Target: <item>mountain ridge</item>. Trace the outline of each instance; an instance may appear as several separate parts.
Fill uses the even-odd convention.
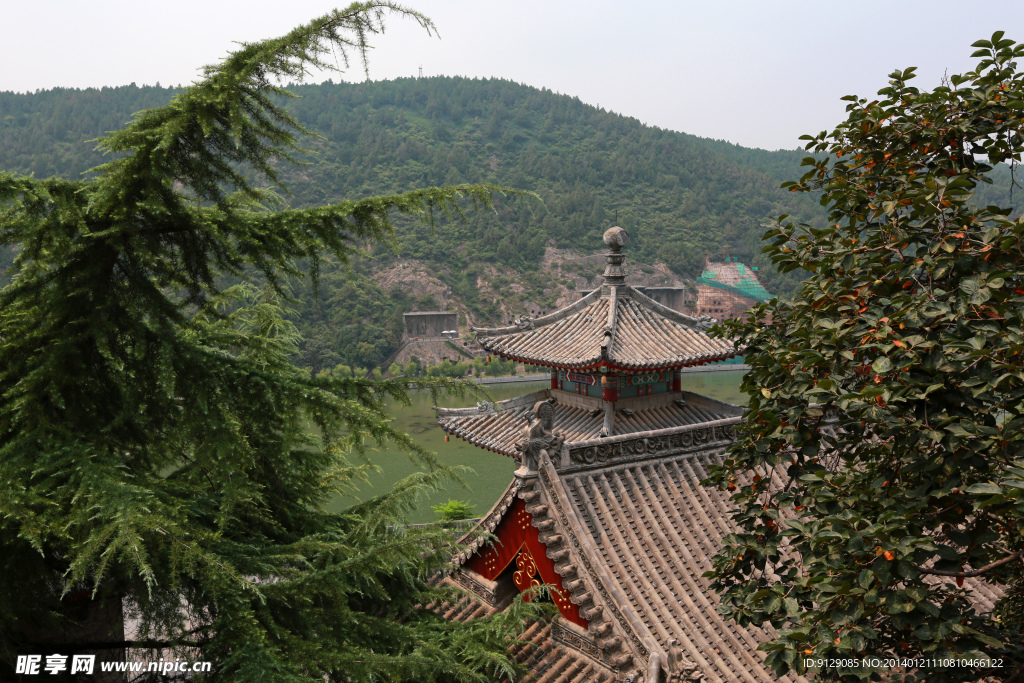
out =
[[[564,263],[553,271],[544,259],[550,248],[579,254],[580,261],[602,249],[601,234],[615,222],[629,230],[628,263],[636,270],[665,266],[681,285],[699,274],[704,257],[733,256],[758,269],[770,292],[791,295],[799,284],[799,274],[778,275],[760,252],[763,223],[783,212],[819,224],[826,216],[814,197],[779,190],[779,183],[801,176],[804,151],[764,151],[646,125],[634,118],[598,109],[574,97],[500,79],[432,78],[290,86],[289,110],[302,125],[319,136],[307,140],[306,165],[281,168],[281,177],[291,193],[282,198],[291,206],[313,206],[366,196],[404,192],[418,187],[485,182],[535,193],[543,201],[497,196],[492,210],[469,211],[464,220],[439,219],[436,228],[396,216],[395,245],[370,245],[365,256],[345,268],[328,263],[321,273],[321,297],[315,297],[307,282],[296,284],[295,318],[304,336],[301,361],[315,371],[340,363],[368,367],[387,357],[400,343],[403,311],[432,309],[437,303],[438,292],[383,288],[374,278],[403,261],[432,275],[454,306],[481,325],[500,322],[532,308],[549,310],[571,292]],[[0,93],[0,170],[73,178],[105,160],[90,140],[122,126],[134,112],[169,102],[174,88],[123,86],[88,90],[58,89],[26,94]],[[593,278],[598,272],[572,274]]]

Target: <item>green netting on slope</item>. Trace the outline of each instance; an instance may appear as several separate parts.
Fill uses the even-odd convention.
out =
[[[728,285],[706,277],[703,275],[696,279],[697,284],[703,284],[740,295],[761,302],[770,300],[772,296],[762,285],[751,277],[741,277],[735,285]]]

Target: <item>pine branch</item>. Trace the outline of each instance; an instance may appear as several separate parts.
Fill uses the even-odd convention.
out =
[[[500,618],[468,628],[416,612],[432,592],[426,578],[444,565],[452,538],[445,530],[396,531],[418,495],[457,475],[387,421],[387,398],[408,403],[408,382],[314,379],[292,363],[299,337],[288,319],[286,278],[308,268],[313,279],[325,255],[344,261],[367,241],[391,241],[393,212],[404,212],[433,225],[436,216],[462,218],[465,204],[484,209],[501,187],[478,185],[428,189],[307,209],[285,209],[264,184],[278,187],[279,165],[294,160],[304,128],[279,105],[279,81],[325,67],[333,50],[365,60],[368,38],[382,30],[389,11],[433,29],[424,16],[391,3],[355,3],[274,40],[244,45],[168,105],[141,113],[128,127],[101,140],[104,150],[119,156],[80,182],[0,176],[0,244],[19,244],[14,283],[0,292],[0,481],[0,574],[31,606],[13,603],[0,592],[0,612],[17,617],[0,623],[0,642],[28,640],[18,624],[76,621],[63,614],[62,591],[91,589],[97,606],[107,599],[129,604],[148,639],[105,643],[126,647],[172,647],[187,624],[203,623],[197,638],[179,643],[218,654],[223,680],[360,680],[343,666],[350,659],[379,662],[381,670],[415,680],[487,680],[513,670],[505,639],[523,626]],[[322,508],[373,465],[352,466],[345,458],[371,441],[403,446],[425,469],[386,494],[336,514]],[[473,391],[463,383],[444,380],[421,384],[431,390]],[[229,278],[249,277],[256,269],[270,286],[230,285]]]

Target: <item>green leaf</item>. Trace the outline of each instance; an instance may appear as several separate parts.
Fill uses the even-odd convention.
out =
[[[892,370],[893,366],[889,358],[885,356],[881,356],[872,363],[872,369],[878,374],[884,374]]]
[[[970,493],[982,495],[995,495],[1002,494],[1003,492],[1002,488],[993,483],[977,483],[965,489]]]
[[[969,303],[975,305],[981,305],[988,301],[991,297],[991,290],[987,287],[981,287],[970,296]]]
[[[972,436],[972,433],[966,430],[961,424],[957,423],[953,423],[946,426],[946,430],[950,432],[959,436],[966,437]]]
[[[1024,47],[1005,43],[1001,35],[981,43],[974,69],[926,92],[905,86],[906,71],[896,71],[875,102],[849,98],[845,119],[807,148],[817,155],[800,187],[816,191],[829,216],[802,231],[792,227],[764,253],[787,272],[803,272],[806,278],[789,303],[765,308],[748,323],[761,331],[746,356],[757,374],[749,380],[754,414],[728,453],[739,475],[776,468],[782,478],[772,491],[751,492],[736,514],[742,519],[762,519],[768,510],[797,510],[804,532],[785,525],[780,537],[744,537],[742,552],[756,554],[755,567],[774,565],[773,588],[798,600],[800,615],[755,615],[780,629],[772,642],[793,645],[784,634],[793,624],[814,629],[815,652],[849,652],[859,632],[864,650],[928,657],[963,655],[979,647],[981,631],[1007,646],[1024,630],[1024,611],[1007,599],[992,613],[952,598],[955,580],[921,573],[932,561],[939,571],[998,558],[996,548],[1019,548],[1024,521],[1024,475],[1010,470],[1024,450],[1024,306],[1024,227],[1016,197],[994,206],[986,196],[1005,197],[1008,178],[992,166],[1024,157],[1024,137],[1018,136],[1024,89]],[[724,601],[739,605],[763,580],[748,565],[718,573]],[[986,574],[992,590],[1011,595],[1018,577],[1016,570]],[[967,679],[972,673],[922,670],[910,674],[917,680]],[[808,402],[827,398],[826,425],[808,415]],[[872,674],[829,672],[822,680],[867,680]],[[777,398],[768,409],[757,391],[771,385]],[[856,602],[866,610],[854,628],[846,629]],[[724,553],[734,558],[739,542]]]

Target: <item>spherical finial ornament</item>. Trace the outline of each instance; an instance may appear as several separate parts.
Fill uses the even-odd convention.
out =
[[[604,243],[610,248],[615,251],[619,250],[627,244],[629,239],[628,233],[621,227],[616,226],[609,229],[604,233],[603,238]]]

